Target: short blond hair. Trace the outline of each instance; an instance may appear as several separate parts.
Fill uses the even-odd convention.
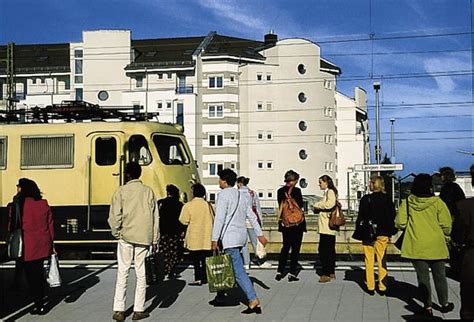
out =
[[[385,193],[385,187],[384,178],[381,176],[375,176],[371,178],[371,181],[373,185],[374,189],[374,191],[378,192],[382,192]]]

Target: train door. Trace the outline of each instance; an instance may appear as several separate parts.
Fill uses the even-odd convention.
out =
[[[93,134],[91,144],[91,156],[89,162],[90,171],[89,184],[89,213],[93,215],[89,218],[89,224],[93,230],[104,229],[108,229],[107,219],[109,206],[114,192],[123,182],[123,133],[109,132],[108,133]]]

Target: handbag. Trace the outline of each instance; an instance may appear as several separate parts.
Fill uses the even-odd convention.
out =
[[[329,218],[329,228],[332,230],[339,230],[340,227],[345,225],[345,217],[342,211],[342,206],[340,202],[336,200],[336,204],[331,210]]]
[[[267,256],[267,252],[264,245],[258,240],[257,241],[257,246],[255,251],[255,255],[260,259],[262,259],[266,257]]]
[[[145,257],[145,269],[146,281],[147,285],[153,285],[158,283],[164,280],[165,274],[165,269],[164,258],[161,252],[155,252]]]
[[[369,242],[369,243],[373,242],[377,239],[376,228],[376,224],[371,221],[373,220],[361,220],[357,226],[352,236],[353,239],[359,240],[365,242]]]
[[[216,292],[223,291],[234,288],[236,283],[235,279],[234,270],[231,257],[229,254],[219,254],[214,251],[213,256],[205,258],[206,269],[206,273],[210,292]]]
[[[18,259],[22,257],[23,253],[23,236],[22,227],[21,212],[18,200],[14,199],[13,205],[10,209],[10,216],[15,215],[15,220],[12,226],[12,230],[8,237],[8,241],[7,254],[10,259]],[[12,208],[14,205],[14,214]]]
[[[406,227],[402,232],[401,234],[394,243],[394,246],[401,251],[403,243],[403,242],[405,235]],[[410,216],[409,215],[409,206],[408,197],[406,200],[406,208],[408,220],[407,219],[407,224],[408,226],[408,221]]]
[[[52,288],[61,286],[61,282],[62,282],[59,271],[59,266],[57,256],[56,254],[52,254],[50,257],[49,262],[47,273],[48,276],[46,280],[50,287]]]

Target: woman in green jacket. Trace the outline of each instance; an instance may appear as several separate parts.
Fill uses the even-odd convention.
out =
[[[419,287],[424,305],[424,315],[433,316],[429,270],[431,269],[438,298],[441,306],[440,311],[444,313],[451,311],[454,307],[453,303],[448,302],[448,291],[445,268],[445,264],[448,257],[448,249],[446,243],[446,237],[450,234],[452,226],[450,213],[445,203],[438,197],[434,196],[431,176],[427,174],[420,174],[415,177],[410,194],[406,200],[402,202],[395,220],[396,227],[405,231],[401,252],[401,256],[411,260],[416,271]]]

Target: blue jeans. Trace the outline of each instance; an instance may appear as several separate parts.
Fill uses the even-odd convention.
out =
[[[243,291],[248,298],[249,302],[255,300],[257,297],[255,290],[252,283],[243,266],[242,258],[239,247],[232,248],[228,248],[223,251],[230,255],[232,259],[234,271],[235,278],[237,283]]]
[[[254,254],[255,254],[257,245],[257,237],[255,232],[253,228],[247,228],[248,234],[249,237],[253,247]],[[251,261],[250,260],[250,254],[248,246],[248,240],[244,246],[243,245],[242,252],[244,263],[244,265],[249,265]]]

